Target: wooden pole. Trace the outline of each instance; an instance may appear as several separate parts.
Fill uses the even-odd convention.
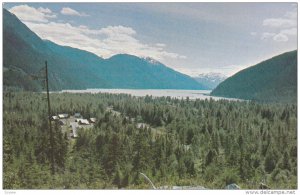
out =
[[[54,161],[54,157],[53,148],[54,150],[53,143],[53,136],[51,120],[51,111],[50,102],[49,89],[48,80],[48,76],[47,61],[45,61],[45,65],[46,79],[46,87],[47,93],[48,109],[48,116],[50,132],[50,137],[51,153],[51,171],[53,175],[55,172]]]

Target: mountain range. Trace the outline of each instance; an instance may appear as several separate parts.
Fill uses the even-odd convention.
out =
[[[203,85],[208,89],[214,89],[216,86],[227,78],[226,76],[220,73],[217,73],[212,72],[208,73],[203,73],[193,77],[196,81]]]
[[[226,79],[223,75],[217,74],[200,74],[194,79],[188,76],[178,72],[168,67],[156,60],[148,57],[144,58],[126,54],[120,54],[104,59],[92,53],[71,47],[62,46],[47,40],[43,40],[33,32],[14,15],[3,8],[3,82],[4,90],[8,87],[34,91],[43,90],[44,83],[40,80],[34,80],[31,75],[42,76],[46,60],[48,63],[48,70],[50,90],[74,89],[103,88],[144,89],[214,89],[210,95],[268,102],[270,101],[281,102],[293,102],[297,101],[297,50],[282,54],[245,69]]]
[[[33,32],[14,15],[5,9],[3,9],[3,83],[4,87],[14,87],[26,90],[42,90],[43,86],[42,82],[38,80],[33,80],[30,75],[35,74],[41,74],[47,60],[48,64],[49,85],[51,90],[72,89],[103,88],[153,89],[206,89],[206,87],[188,76],[178,72],[151,58],[141,58],[136,56],[124,54],[120,54],[104,59],[92,53],[78,49],[59,45],[47,40],[43,40]]]
[[[211,93],[211,95],[218,96],[236,98],[261,101],[266,102],[297,102],[297,50],[288,52],[282,54],[271,58],[251,67],[245,69],[241,71],[230,77],[218,85]]]

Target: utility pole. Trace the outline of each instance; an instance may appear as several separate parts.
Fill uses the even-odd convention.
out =
[[[47,96],[48,106],[48,116],[50,132],[50,137],[51,153],[51,171],[53,175],[55,172],[54,161],[54,157],[53,148],[54,150],[53,144],[54,146],[53,141],[53,136],[51,120],[51,115],[50,100],[49,91],[48,78],[48,74],[47,61],[45,61],[45,65],[46,83]]]

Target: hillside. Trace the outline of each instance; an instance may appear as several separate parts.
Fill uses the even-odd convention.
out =
[[[120,54],[113,56],[105,61],[104,65],[110,69],[104,69],[103,76],[106,80],[110,80],[113,88],[138,88],[143,89],[147,88],[158,89],[205,89],[205,87],[198,83],[190,77],[186,75],[179,73],[172,69],[167,67],[159,62],[149,58],[145,59],[130,55],[124,54]]]
[[[133,89],[137,88],[154,89],[202,89],[206,88],[190,77],[175,71],[156,61],[125,54],[114,56],[108,59],[101,58],[89,52],[69,47],[58,45],[52,42],[41,39],[21,22],[16,16],[3,9],[3,51],[4,87],[15,87],[27,90],[42,90],[42,82],[31,80],[29,75],[37,73],[44,65],[46,60],[48,61],[50,86],[50,90],[73,89],[100,88],[129,88]]]
[[[260,63],[256,65],[243,70],[237,73],[231,77],[227,79],[218,85],[215,90],[212,91],[211,95],[218,96],[237,98],[252,100],[264,101],[285,102],[297,101],[297,51],[291,51],[274,57]]]

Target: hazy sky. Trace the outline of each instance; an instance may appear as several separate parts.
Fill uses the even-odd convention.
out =
[[[13,13],[33,31],[42,38],[50,40],[61,45],[65,45],[82,49],[92,52],[104,58],[120,53],[126,53],[141,56],[149,56],[158,60],[170,67],[181,72],[191,75],[195,75],[200,73],[217,72],[229,76],[244,68],[281,53],[292,50],[297,49],[297,3],[291,3],[17,3],[4,3],[4,7]]]

